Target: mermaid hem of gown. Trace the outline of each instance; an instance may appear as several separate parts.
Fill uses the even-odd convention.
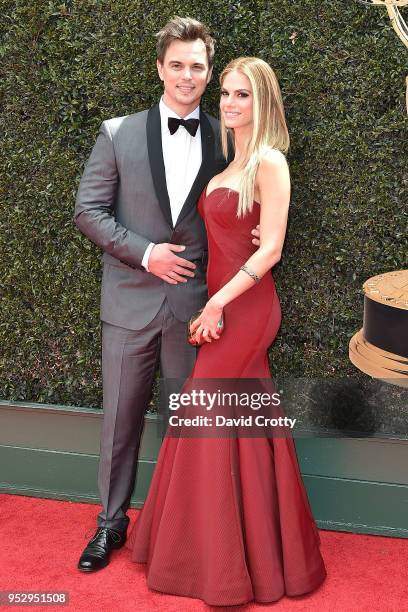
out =
[[[277,601],[284,595],[299,596],[316,589],[324,579],[326,574],[319,548],[320,539],[298,471],[293,441],[287,438],[199,439],[181,439],[165,437],[146,502],[136,521],[126,545],[131,551],[132,562],[147,564],[147,586],[159,592],[201,599],[210,605],[236,605],[254,601],[265,603]]]
[[[215,606],[223,606],[244,605],[250,603],[263,603],[261,604],[275,603],[285,596],[292,597],[304,596],[314,591],[321,585],[327,574],[322,575],[320,571],[317,571],[314,582],[310,582],[308,591],[302,590],[299,592],[283,592],[273,599],[268,598],[266,599],[256,598],[250,593],[247,598],[240,598],[233,600],[229,594],[224,601],[219,599],[213,600],[209,597],[207,597],[198,591],[183,589],[179,591],[173,590],[172,586],[163,589],[160,578],[155,586],[155,579],[150,577],[147,583],[148,588],[160,593],[182,597],[187,597],[195,599],[199,599],[208,605]],[[142,563],[135,560],[134,563]]]

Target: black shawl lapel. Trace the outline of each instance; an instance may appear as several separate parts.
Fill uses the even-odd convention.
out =
[[[162,147],[161,127],[161,123],[159,105],[157,104],[149,110],[147,118],[146,129],[148,154],[152,177],[156,195],[164,216],[171,228],[173,225],[169,197],[167,189]]]
[[[202,156],[202,162],[198,173],[190,191],[176,221],[176,227],[197,203],[203,189],[213,175],[213,161],[215,147],[214,142],[214,133],[210,123],[204,112],[200,109],[200,126],[201,134]]]

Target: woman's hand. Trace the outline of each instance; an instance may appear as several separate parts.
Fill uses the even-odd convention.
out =
[[[208,302],[200,315],[191,325],[191,331],[194,333],[196,342],[200,342],[202,336],[207,342],[211,342],[214,339],[218,340],[223,327],[222,318],[223,309],[221,305],[217,304],[215,300],[211,298]]]

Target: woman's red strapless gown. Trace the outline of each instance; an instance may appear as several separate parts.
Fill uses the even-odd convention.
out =
[[[165,436],[147,497],[126,544],[130,548],[132,561],[147,564],[147,584],[149,588],[169,594],[199,598],[210,605],[228,606],[251,602],[274,602],[284,595],[295,596],[312,591],[322,583],[326,573],[319,546],[319,536],[300,474],[293,440],[289,437],[227,438],[186,438]],[[268,272],[259,282],[225,307],[225,329],[220,339],[201,346],[191,378],[271,378],[266,351],[274,339],[280,325],[281,311],[272,275]],[[251,231],[259,221],[259,204],[255,202],[251,213],[240,219],[236,217],[238,193],[221,186],[207,195],[203,192],[198,205],[208,232],[209,257],[207,277],[210,296],[226,283],[257,248],[251,242]]]

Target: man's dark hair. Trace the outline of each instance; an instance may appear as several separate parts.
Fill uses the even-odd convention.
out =
[[[213,66],[214,50],[214,45],[215,41],[211,36],[207,27],[202,23],[189,17],[181,17],[175,16],[156,34],[157,40],[157,58],[162,65],[166,52],[169,46],[174,40],[187,41],[193,41],[199,39],[203,40],[206,48],[209,67]]]

